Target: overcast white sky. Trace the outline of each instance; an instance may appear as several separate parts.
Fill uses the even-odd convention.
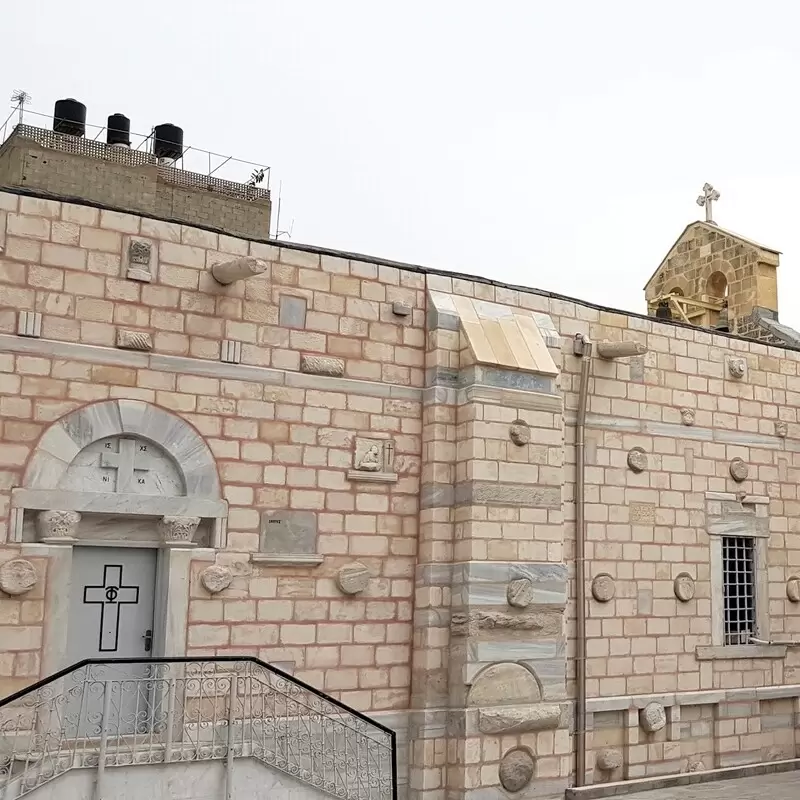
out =
[[[283,224],[294,220],[293,241],[344,249],[546,289],[629,310],[644,311],[642,286],[683,227],[703,214],[694,201],[706,180],[723,193],[714,216],[722,225],[783,251],[780,275],[781,320],[800,328],[800,239],[795,198],[800,170],[800,4],[787,0],[663,0],[583,0],[548,2],[537,0],[370,0],[142,0],[122,6],[119,2],[28,0],[2,4],[0,61],[0,103],[19,87],[33,95],[35,110],[50,113],[55,99],[72,96],[87,104],[89,121],[104,125],[108,113],[125,112],[137,132],[167,120],[184,127],[186,143],[273,166],[273,190],[283,180]]]

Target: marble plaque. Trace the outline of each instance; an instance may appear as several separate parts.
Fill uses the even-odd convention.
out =
[[[283,510],[263,513],[261,522],[260,543],[260,552],[264,554],[283,555],[312,554],[316,553],[317,526],[317,518],[315,513],[310,511],[295,511]]]

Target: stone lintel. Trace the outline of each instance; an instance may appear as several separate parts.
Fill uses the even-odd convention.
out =
[[[113,513],[150,516],[170,516],[212,518],[227,517],[227,502],[189,496],[170,497],[134,494],[114,493],[76,492],[53,490],[32,490],[19,488],[12,491],[12,503],[14,507],[35,510],[58,509],[62,510],[95,513]]]

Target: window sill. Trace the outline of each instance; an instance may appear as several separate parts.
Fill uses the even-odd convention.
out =
[[[747,645],[700,646],[696,647],[696,657],[698,661],[728,659],[754,659],[761,658],[774,659],[785,658],[787,651],[787,645],[761,645],[751,644]]]
[[[252,554],[250,557],[251,562],[255,564],[271,565],[280,566],[307,566],[312,567],[320,565],[324,560],[324,556],[316,554],[265,554]]]

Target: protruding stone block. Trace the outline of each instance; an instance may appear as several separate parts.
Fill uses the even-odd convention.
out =
[[[117,329],[116,346],[121,349],[148,351],[153,350],[152,335],[148,332]]]
[[[478,727],[481,732],[488,735],[496,735],[502,733],[521,733],[558,728],[561,721],[561,707],[556,704],[544,704],[540,705],[512,706],[479,709],[478,718]]]
[[[321,356],[312,356],[301,356],[300,371],[307,374],[313,374],[332,377],[341,377],[344,373],[344,360],[338,358]]]
[[[256,258],[247,256],[215,264],[211,268],[211,273],[214,279],[219,283],[223,285],[228,285],[236,281],[253,277],[264,273],[268,268],[268,263]]]

